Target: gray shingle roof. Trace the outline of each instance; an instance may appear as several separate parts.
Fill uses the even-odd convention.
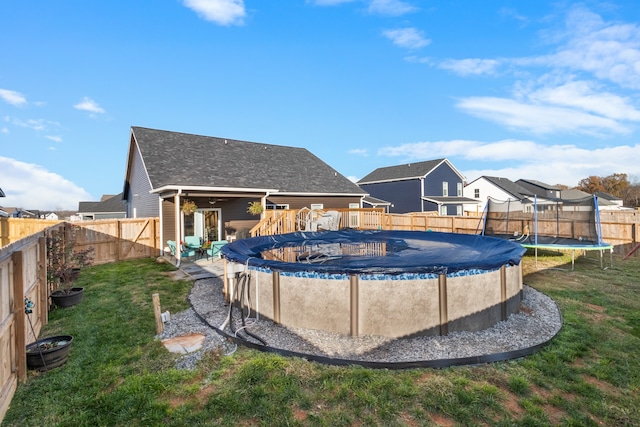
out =
[[[97,202],[87,201],[83,202],[79,202],[79,206],[78,213],[117,213],[126,212],[126,206],[123,200],[122,201],[123,193],[118,194],[120,195],[112,196],[106,199],[100,199],[103,201]]]
[[[525,188],[518,184],[506,178],[488,176],[484,176],[484,178],[499,188],[508,193],[519,199],[522,199],[530,196],[534,196],[534,193]]]
[[[545,190],[549,190],[558,191],[562,189],[559,187],[542,182],[537,180],[529,179],[519,179],[518,181],[532,185],[540,188]]]
[[[234,188],[273,189],[287,193],[355,194],[362,195],[366,192],[304,148],[274,145],[137,127],[132,127],[132,132],[142,154],[152,187],[156,189],[166,186],[227,187]]]
[[[391,166],[378,168],[373,171],[358,181],[359,184],[363,184],[375,182],[401,180],[406,179],[424,177],[446,159],[437,159],[428,161]]]

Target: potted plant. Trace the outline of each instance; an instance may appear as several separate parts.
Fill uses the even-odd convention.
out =
[[[48,278],[50,283],[57,284],[57,289],[49,295],[56,306],[64,308],[72,306],[81,302],[85,288],[73,286],[80,273],[80,269],[93,263],[94,248],[92,247],[77,251],[75,249],[75,232],[72,225],[71,232],[66,240],[59,234],[47,239],[48,265],[47,272]]]
[[[192,214],[196,211],[197,207],[197,205],[191,200],[185,199],[183,203],[181,208],[184,213],[188,215]]]
[[[67,361],[73,338],[71,335],[60,335],[52,337],[43,338],[27,345],[26,348],[27,368],[42,371],[46,371],[62,365]]]
[[[248,203],[248,207],[247,212],[253,215],[260,215],[263,211],[264,209],[261,203],[257,201],[253,201]]]

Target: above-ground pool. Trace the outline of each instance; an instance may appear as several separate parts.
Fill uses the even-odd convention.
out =
[[[526,250],[520,244],[486,236],[433,232],[344,230],[312,233],[302,232],[244,239],[225,245],[221,251],[225,261],[226,276],[232,281],[241,273],[246,273],[242,282],[246,289],[238,290],[236,286],[225,287],[231,300],[248,306],[252,312],[287,327],[316,329],[348,335],[377,335],[396,338],[421,335],[443,335],[455,331],[478,331],[489,327],[518,310],[521,301],[522,283],[521,257]]]

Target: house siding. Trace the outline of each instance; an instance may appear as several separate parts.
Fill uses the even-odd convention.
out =
[[[399,181],[365,184],[361,184],[361,188],[367,192],[373,197],[390,202],[392,204],[389,208],[389,213],[396,213],[419,212],[422,210],[421,205],[421,181],[417,179]]]
[[[310,208],[311,204],[322,204],[324,210],[329,209],[348,208],[350,203],[358,203],[360,206],[361,197],[320,197],[298,196],[274,196],[272,195],[267,198],[270,203],[277,204],[285,204],[289,205],[289,209],[300,209],[304,207]]]
[[[443,196],[443,182],[447,182],[448,196],[457,196],[457,184],[463,182],[459,175],[446,163],[442,163],[430,173],[426,177],[424,181],[424,192],[423,196]],[[439,205],[426,201],[423,204],[423,211],[437,211]],[[447,215],[457,215],[457,205],[447,205]]]
[[[159,196],[150,192],[152,189],[139,152],[136,144],[134,152],[132,164],[130,170],[130,182],[128,188],[128,194],[126,195],[127,205],[127,218],[133,218],[135,213],[135,217],[139,218],[154,217],[159,217]]]

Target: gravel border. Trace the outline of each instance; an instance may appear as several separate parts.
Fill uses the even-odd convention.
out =
[[[453,332],[445,336],[434,336],[396,339],[378,336],[362,336],[354,337],[317,330],[284,327],[269,320],[249,318],[247,329],[267,342],[268,347],[319,357],[349,360],[355,362],[376,362],[397,364],[448,359],[470,358],[508,352],[516,352],[542,345],[552,339],[562,327],[562,318],[558,307],[550,297],[525,285],[520,312],[510,315],[506,320],[480,332]],[[210,326],[220,328],[227,318],[229,308],[224,301],[221,263],[205,264],[206,270],[212,272],[217,277],[195,280],[188,298],[192,308],[171,315],[171,319],[164,324],[164,333],[157,335],[158,340],[194,333],[202,333],[205,337],[202,349],[178,357],[176,366],[181,369],[193,369],[206,350],[221,349],[226,354],[234,353],[236,346]],[[227,326],[223,331],[233,337],[233,333]],[[239,322],[237,311],[233,318]],[[235,330],[242,328],[238,323]],[[249,337],[257,345],[258,341]]]

